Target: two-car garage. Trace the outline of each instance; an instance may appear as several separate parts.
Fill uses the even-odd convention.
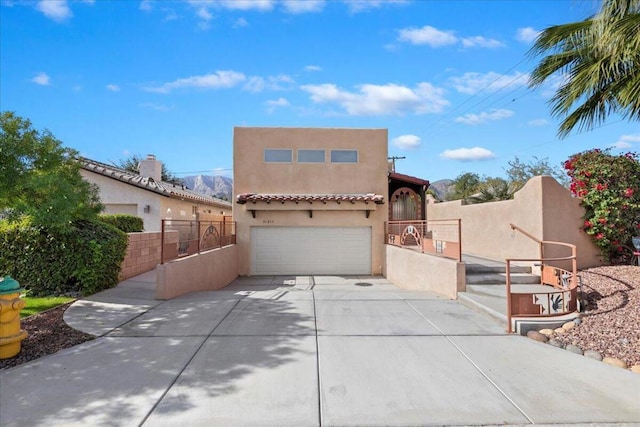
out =
[[[371,275],[371,260],[372,236],[371,227],[251,227],[251,275],[305,275],[309,274],[346,275]]]

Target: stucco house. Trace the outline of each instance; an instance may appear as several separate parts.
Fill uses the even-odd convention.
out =
[[[232,212],[232,205],[225,201],[196,193],[180,185],[161,181],[162,163],[152,155],[148,155],[140,164],[138,174],[86,158],[79,159],[83,178],[99,187],[101,201],[105,207],[105,213],[112,214],[129,214],[138,216],[143,219],[145,231],[160,231],[162,219],[184,220],[221,221],[224,216],[230,216]]]
[[[388,133],[386,129],[273,128],[253,127],[235,127],[234,132],[234,219],[236,223],[240,275],[280,274],[284,275],[307,274],[348,274],[377,275],[382,274],[384,260],[384,224],[388,217],[388,178],[387,145]]]

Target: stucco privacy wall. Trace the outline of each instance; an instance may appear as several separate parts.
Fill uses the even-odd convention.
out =
[[[238,257],[237,245],[231,245],[168,262],[157,267],[156,299],[164,300],[174,298],[192,292],[215,290],[220,289],[232,282],[237,277]]]
[[[239,253],[239,275],[249,275],[251,271],[251,226],[372,227],[372,274],[381,274],[384,261],[384,222],[387,216],[388,191],[387,170],[387,129],[269,128],[253,128],[235,127],[234,132],[234,201],[238,194],[250,193],[285,194],[339,194],[376,193],[384,196],[385,205],[370,203],[365,207],[371,211],[367,219],[362,205],[329,202],[325,205],[315,204],[312,218],[308,212],[310,205],[290,203],[283,205],[279,203],[262,204],[254,219],[248,209],[255,209],[256,205],[233,205],[233,216],[237,224],[237,242]],[[299,163],[295,161],[296,153],[299,148],[325,150],[327,160],[323,163]],[[265,163],[264,158],[264,148],[293,150],[294,161],[290,163]],[[329,157],[331,149],[358,149],[358,163],[331,163]]]
[[[539,258],[539,245],[522,234],[511,229],[509,224],[513,223],[539,239],[573,244],[577,246],[578,268],[586,268],[603,264],[597,248],[593,245],[586,234],[581,231],[583,209],[580,205],[580,200],[571,196],[570,192],[549,176],[538,176],[529,180],[523,188],[516,193],[513,200],[478,204],[463,205],[461,201],[434,203],[430,200],[427,206],[427,220],[460,218],[462,227],[462,243],[463,253],[495,260],[503,260],[507,258]],[[558,253],[547,247],[545,255],[551,257],[571,255],[568,250]]]
[[[455,260],[434,255],[425,254],[405,248],[385,244],[386,250],[386,258],[384,276],[394,284],[404,289],[433,292],[451,299],[457,299],[457,292],[463,292],[466,288],[465,264]]]

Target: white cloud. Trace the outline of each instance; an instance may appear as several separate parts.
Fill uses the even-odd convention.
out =
[[[39,72],[35,77],[31,79],[31,83],[32,82],[39,85],[44,86],[50,85],[50,78],[46,73],[42,72]]]
[[[274,0],[188,0],[188,3],[195,7],[199,8],[205,5],[220,9],[249,11],[248,10],[268,11],[273,9],[275,2]]]
[[[236,19],[233,24],[233,28],[241,28],[248,27],[249,25],[249,24],[243,17]]]
[[[399,30],[399,35],[398,40],[408,42],[415,45],[428,45],[432,47],[437,47],[455,44],[458,40],[453,31],[442,31],[427,25],[421,28],[416,28],[412,27]]]
[[[455,122],[461,123],[469,125],[476,125],[485,123],[491,121],[495,121],[504,119],[513,116],[514,112],[510,110],[504,109],[493,109],[488,112],[483,112],[479,114],[467,114],[463,116],[460,116],[455,119]]]
[[[168,21],[167,22],[176,20],[180,17],[173,9],[169,8],[162,8],[162,10],[165,14],[164,19],[164,21]]]
[[[621,150],[630,148],[635,144],[639,144],[640,142],[640,134],[636,134],[638,135],[625,135],[621,136],[617,142],[612,145],[613,148],[621,149]]]
[[[516,33],[516,39],[521,42],[526,43],[530,43],[536,40],[540,32],[531,27],[526,27],[522,28],[519,28]]]
[[[47,17],[57,22],[63,22],[72,17],[73,15],[69,6],[67,0],[40,0],[36,5],[36,9],[41,12]]]
[[[147,102],[148,103],[143,103],[139,105],[139,106],[143,108],[147,108],[162,112],[166,112],[170,111],[173,107],[162,104]]]
[[[257,93],[266,90],[285,90],[290,89],[295,82],[290,76],[283,74],[275,76],[270,76],[266,78],[255,76],[250,77],[244,86],[243,89],[247,91]]]
[[[281,97],[276,100],[268,100],[265,104],[265,105],[273,107],[281,107],[288,106],[290,105],[288,101],[285,98]]]
[[[386,5],[400,5],[408,2],[405,0],[345,0],[344,3],[348,6],[350,13],[358,13],[373,9],[380,8]]]
[[[290,105],[290,104],[287,99],[281,97],[275,100],[269,100],[264,103],[267,107],[267,112],[270,114],[274,112],[276,108],[286,107]]]
[[[213,16],[206,7],[201,7],[197,10],[196,14],[199,18],[205,21],[210,21],[213,17]]]
[[[140,4],[139,9],[146,12],[150,12],[153,8],[152,4],[152,0],[142,0]]]
[[[480,36],[475,36],[473,37],[462,38],[461,41],[464,47],[470,48],[472,47],[495,48],[505,47],[505,44],[499,41],[494,39],[490,39]]]
[[[119,86],[115,84],[107,84],[106,87],[107,90],[114,92],[118,92],[121,90],[120,86]]]
[[[213,16],[205,6],[198,8],[196,14],[200,20],[200,22],[198,22],[198,28],[205,31],[209,29],[211,26],[210,22],[213,18]]]
[[[557,74],[553,74],[547,78],[540,88],[541,92],[541,96],[544,98],[550,98],[554,96],[558,89],[560,89],[564,84],[568,83],[568,74],[563,74],[559,75]]]
[[[297,0],[284,0],[282,4],[286,12],[289,13],[296,14],[314,12],[321,12],[325,5],[325,0],[307,0],[303,1]]]
[[[444,97],[444,90],[433,86],[429,83],[423,82],[414,89],[394,84],[379,85],[367,84],[357,86],[359,92],[350,92],[339,88],[333,84],[309,85],[301,86],[301,89],[309,93],[313,102],[318,103],[334,103],[345,109],[348,114],[354,116],[399,115],[407,113],[419,114],[440,112],[449,103]]]
[[[216,71],[215,73],[211,73],[199,76],[194,76],[183,78],[154,87],[146,87],[143,89],[150,92],[163,93],[168,93],[178,89],[195,89],[208,90],[231,88],[246,80],[245,74],[233,71]]]
[[[549,123],[548,120],[544,119],[533,119],[535,120],[531,120],[527,123],[529,126],[538,127],[546,126]]]
[[[308,65],[304,67],[305,71],[312,72],[318,71],[322,71],[322,69],[320,66],[314,65]]]
[[[489,72],[484,74],[473,72],[468,72],[459,77],[451,77],[450,81],[458,92],[472,95],[477,93],[482,90],[498,91],[498,90],[520,86],[525,86],[528,84],[529,76],[527,73],[516,72],[511,75],[504,75],[494,72]]]
[[[471,148],[462,148],[450,150],[446,150],[440,154],[440,157],[451,160],[466,161],[484,160],[488,160],[497,157],[494,153],[484,148],[478,147]]]
[[[395,138],[391,141],[395,146],[403,150],[409,150],[414,149],[419,147],[421,143],[421,138],[415,135],[407,134],[409,135],[403,135]]]

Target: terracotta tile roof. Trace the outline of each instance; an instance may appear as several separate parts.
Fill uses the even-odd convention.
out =
[[[108,177],[167,197],[192,200],[209,205],[227,208],[232,208],[229,202],[200,194],[185,188],[183,185],[160,181],[156,181],[150,177],[144,177],[132,172],[86,158],[79,158],[82,169]]]
[[[427,180],[395,172],[389,172],[388,174],[389,178],[398,181],[419,185],[423,185],[427,187],[430,185],[430,182]]]
[[[333,202],[339,203],[344,202],[356,203],[356,202],[384,204],[384,196],[372,193],[364,194],[264,194],[246,193],[237,195],[236,200],[237,204],[244,204],[248,202],[256,203],[257,202],[279,202],[283,203],[288,202],[310,202],[308,203],[318,202],[322,203]]]

